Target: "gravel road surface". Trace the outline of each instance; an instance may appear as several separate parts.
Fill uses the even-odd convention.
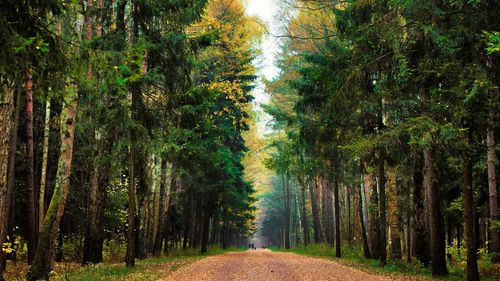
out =
[[[375,275],[353,268],[338,263],[334,261],[323,259],[303,256],[291,253],[275,252],[264,249],[250,250],[243,252],[236,252],[213,256],[208,257],[179,269],[161,281],[229,281],[233,280],[250,281],[257,281],[280,280],[284,281],[307,280],[315,281],[326,280],[351,281],[413,280],[424,280],[416,277],[398,276],[387,276]]]

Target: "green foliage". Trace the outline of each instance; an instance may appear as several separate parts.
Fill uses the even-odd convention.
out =
[[[500,52],[500,32],[496,31],[490,32],[484,31],[484,35],[485,35],[488,41],[487,42],[487,46],[486,51],[490,54]]]

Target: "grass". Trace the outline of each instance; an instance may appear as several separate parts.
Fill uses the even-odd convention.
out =
[[[244,248],[236,248],[222,249],[218,247],[211,247],[205,255],[200,254],[199,249],[191,249],[184,251],[181,250],[166,256],[150,258],[142,260],[136,260],[136,266],[132,268],[125,267],[124,262],[116,263],[102,263],[94,265],[82,266],[73,262],[56,263],[51,274],[51,280],[66,281],[119,281],[123,280],[132,281],[142,281],[157,280],[184,266],[199,260],[207,256],[237,251],[244,251]],[[28,268],[28,264],[19,262],[15,265],[10,265],[6,273],[7,280],[23,280]]]
[[[57,275],[54,279],[63,281],[68,280],[95,281],[116,281],[120,280],[135,281],[139,281],[157,280],[184,266],[199,260],[207,256],[220,254],[228,252],[241,251],[245,249],[239,248],[222,249],[217,247],[213,247],[209,249],[207,254],[201,255],[198,250],[192,250],[182,251],[166,256],[155,258],[150,258],[142,260],[137,260],[136,267],[132,268],[125,267],[123,263],[117,264],[101,264],[82,267],[77,270]]]
[[[423,277],[421,279],[433,279],[430,268],[421,265],[415,262],[411,263],[401,260],[388,260],[387,265],[382,267],[378,260],[368,259],[364,258],[361,247],[354,247],[350,249],[346,247],[342,247],[342,258],[335,258],[335,249],[324,244],[315,244],[317,245],[300,246],[289,249],[277,248],[270,248],[274,251],[291,252],[303,255],[325,258],[334,260],[338,262],[366,272],[384,275],[402,275]],[[481,280],[491,281],[500,280],[500,266],[494,265],[487,261],[480,261]],[[439,278],[439,280],[445,280],[454,281],[465,280],[465,263],[462,261],[448,264],[448,269],[450,273],[447,277]]]
[[[70,280],[93,281],[107,280],[111,281],[118,280],[142,281],[151,280],[156,280],[165,276],[183,266],[201,259],[205,256],[199,255],[192,255],[182,256],[170,256],[158,258],[153,258],[137,261],[136,266],[132,268],[126,267],[122,264],[101,264],[82,267],[77,270],[60,274],[54,274],[53,278],[56,280]]]

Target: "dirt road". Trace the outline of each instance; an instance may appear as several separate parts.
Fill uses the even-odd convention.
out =
[[[161,281],[228,281],[232,280],[251,281],[257,281],[280,280],[284,281],[307,280],[315,281],[326,280],[350,281],[358,280],[362,281],[381,280],[422,280],[415,277],[397,276],[382,276],[370,274],[338,263],[333,261],[317,258],[308,257],[291,253],[273,252],[269,250],[250,250],[245,252],[237,252],[207,257],[199,261],[179,269]]]

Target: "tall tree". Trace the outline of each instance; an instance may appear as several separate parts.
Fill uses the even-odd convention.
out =
[[[37,204],[34,180],[34,151],[33,128],[33,83],[32,70],[31,68],[26,71],[25,86],[25,94],[26,100],[25,104],[26,108],[26,177],[27,203],[28,216],[27,227],[28,233],[27,237],[28,245],[28,262],[31,264],[34,260],[37,249],[37,235],[38,231],[37,224]]]
[[[0,157],[0,246],[6,241],[8,228],[9,216],[10,198],[8,180],[9,152],[11,137],[11,131],[13,126],[12,118],[14,107],[14,95],[15,91],[11,84],[9,85],[8,81],[1,81],[2,83],[1,87],[0,112]],[[3,267],[0,267],[0,279],[3,279]],[[0,255],[0,259],[4,260],[3,246]]]
[[[60,153],[56,178],[56,185],[41,229],[39,242],[35,258],[26,276],[26,280],[33,281],[41,279],[47,279],[52,267],[54,248],[54,244],[56,240],[59,229],[59,225],[63,214],[69,190],[73,153],[74,137],[76,122],[76,116],[78,93],[76,85],[69,81],[64,94],[63,107],[61,114],[61,131],[60,135],[61,141]]]

